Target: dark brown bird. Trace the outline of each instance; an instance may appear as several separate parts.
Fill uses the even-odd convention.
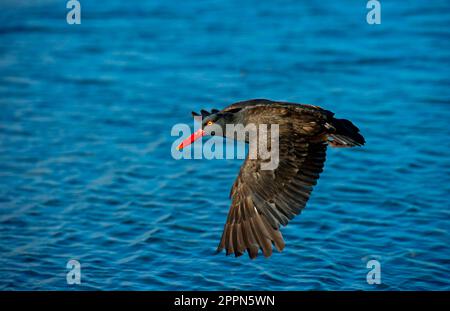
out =
[[[262,159],[249,159],[248,155],[231,190],[232,203],[217,251],[225,249],[227,255],[234,253],[236,257],[241,255],[246,251],[253,260],[257,255],[260,248],[266,258],[272,255],[272,244],[278,251],[282,251],[285,245],[280,229],[280,225],[286,226],[289,221],[301,212],[305,206],[324,166],[327,146],[340,147],[351,147],[364,145],[365,140],[355,125],[348,120],[334,118],[334,113],[316,106],[258,99],[235,103],[221,110],[201,111],[202,125],[200,129],[180,144],[177,149],[182,149],[197,139],[208,134],[208,127],[214,124],[223,128],[223,137],[227,135],[225,128],[226,124],[279,124],[279,164],[275,170],[261,170]],[[251,143],[249,135],[245,135],[245,142]],[[200,115],[193,112],[194,117]]]

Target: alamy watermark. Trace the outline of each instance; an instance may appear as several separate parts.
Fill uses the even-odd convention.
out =
[[[71,285],[75,284],[77,285],[81,284],[81,266],[80,262],[74,259],[72,259],[67,262],[66,267],[69,270],[66,275],[66,280],[67,284]]]
[[[370,10],[366,16],[366,20],[368,24],[372,25],[377,24],[381,24],[381,4],[379,0],[369,0],[366,5],[366,8]],[[77,0],[69,0],[66,4],[66,8],[71,10],[66,14],[66,19],[67,23],[71,25],[76,24],[81,24],[81,3]]]
[[[228,138],[234,141],[249,143],[249,149],[248,158],[253,160],[260,159],[260,170],[275,170],[279,164],[279,124],[257,124],[250,123],[245,125],[241,124],[228,124],[222,125],[214,124],[210,124],[197,129],[193,134],[189,125],[185,124],[177,124],[172,127],[171,136],[180,136],[172,145],[171,154],[174,159],[235,159],[245,159],[245,150],[242,149],[235,152],[235,144],[225,144],[225,148],[222,140],[210,139],[205,142],[200,139],[204,136],[215,136]],[[193,158],[190,150],[184,148],[192,144],[193,148]],[[194,118],[201,124],[201,118]]]
[[[71,10],[66,14],[66,20],[69,25],[77,24],[81,24],[81,5],[79,1],[75,0],[71,0],[67,2],[66,7],[66,8]]]
[[[367,14],[366,16],[366,20],[368,24],[372,25],[377,24],[381,24],[381,5],[379,1],[375,0],[371,0],[367,2],[366,8],[370,10]]]
[[[381,264],[378,260],[374,259],[367,261],[366,266],[367,269],[370,269],[368,273],[367,272],[366,280],[369,285],[374,285],[374,284],[378,285],[381,284]]]

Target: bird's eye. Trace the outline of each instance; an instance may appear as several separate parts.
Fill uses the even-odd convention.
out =
[[[211,121],[208,121],[206,125],[209,126],[211,126],[213,123],[213,121],[209,120]]]

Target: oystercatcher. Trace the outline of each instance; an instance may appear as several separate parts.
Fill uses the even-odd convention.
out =
[[[193,116],[202,116],[202,127],[180,144],[178,150],[185,147],[208,133],[207,128],[213,124],[221,126],[225,137],[227,124],[279,124],[279,166],[273,170],[261,170],[261,159],[249,159],[248,155],[232,188],[230,195],[232,202],[217,251],[225,249],[227,255],[234,253],[236,257],[247,252],[250,258],[256,258],[260,249],[266,258],[272,255],[272,243],[280,253],[285,245],[280,229],[281,225],[286,226],[288,222],[302,211],[306,204],[324,166],[327,146],[338,147],[364,146],[365,140],[355,125],[348,120],[335,118],[334,113],[316,106],[259,99],[254,99],[235,103],[221,110],[214,109],[210,112],[202,110],[200,114],[193,112]],[[251,143],[247,135],[245,141]]]

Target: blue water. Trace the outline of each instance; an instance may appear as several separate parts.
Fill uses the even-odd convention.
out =
[[[81,25],[67,25],[65,1],[6,1],[0,7],[0,289],[22,290],[120,290],[362,290],[450,290],[450,147],[449,143],[450,95],[450,3],[446,1],[382,1],[382,25],[366,24],[366,1],[259,1],[255,0],[199,1],[82,1]],[[175,123],[192,123],[190,111],[222,107],[239,100],[261,97],[320,105],[358,124],[368,143],[363,149],[329,149],[325,170],[303,214],[282,229],[286,242],[286,249],[268,259],[214,255],[230,203],[228,193],[243,160],[173,160],[171,129]],[[66,284],[66,264],[71,258],[81,262],[82,285]],[[381,285],[368,285],[366,261],[377,258],[381,265]]]

